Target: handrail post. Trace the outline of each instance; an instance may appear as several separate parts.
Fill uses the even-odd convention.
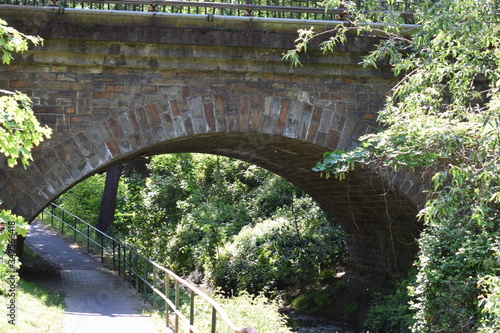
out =
[[[212,333],[216,333],[216,313],[217,315],[216,309],[212,306],[211,323],[211,328],[210,332]]]
[[[178,311],[179,307],[179,283],[176,279],[175,282],[175,304],[174,302],[175,307],[175,311]],[[178,333],[179,325],[179,317],[177,313],[175,312],[174,313],[174,321],[175,319],[174,333]]]
[[[170,299],[169,295],[170,285],[170,278],[168,273],[166,271],[165,274],[165,295],[167,299]],[[165,301],[166,322],[166,326],[168,329],[169,325],[170,307],[167,301]]]
[[[147,296],[147,283],[146,285],[147,279],[147,263],[144,259],[143,261],[143,277],[144,275],[143,287],[144,301],[146,304]]]
[[[125,266],[123,262],[122,264],[123,258],[122,253],[122,249],[121,242],[118,242],[118,270],[120,275],[125,276],[125,272],[124,270]],[[122,271],[123,269],[123,273]]]
[[[51,227],[53,227],[53,223],[54,211],[55,206],[51,203]]]
[[[116,263],[115,254],[116,256],[115,249],[115,242],[116,241],[112,240],[112,250],[113,266],[113,270],[116,271]],[[122,273],[118,270],[119,275],[122,275],[119,273]]]
[[[73,234],[74,243],[76,243],[76,237],[77,231],[76,233],[77,225],[77,219],[75,215],[74,220],[74,233],[73,231],[74,236]]]
[[[99,233],[97,233],[99,236],[101,240],[101,259],[104,264],[104,236]]]
[[[190,333],[192,332],[191,328],[194,324],[194,295],[195,295],[193,290],[190,290],[190,309],[189,324],[190,326],[189,331]]]
[[[128,261],[129,261],[128,268],[128,272],[129,286],[133,285],[132,284],[132,253],[130,249],[129,248],[129,252]]]
[[[135,273],[136,287],[136,291],[139,295],[139,286],[138,269],[138,261],[137,254],[133,254],[135,255],[135,270],[134,275]]]
[[[87,223],[87,231],[86,235],[87,245],[87,251],[89,254],[90,250],[90,227]]]
[[[156,266],[153,265],[153,286],[155,289],[157,284],[156,277],[156,273],[157,271]],[[154,292],[152,293],[153,299],[153,311],[156,310],[156,296]]]

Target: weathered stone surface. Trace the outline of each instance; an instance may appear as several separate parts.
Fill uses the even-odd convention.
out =
[[[34,110],[39,119],[54,130],[53,136],[34,151],[34,161],[28,169],[0,167],[1,208],[11,209],[31,220],[42,208],[77,182],[114,164],[131,160],[138,156],[180,152],[197,152],[218,154],[241,159],[268,169],[291,181],[308,193],[339,221],[348,234],[349,259],[352,265],[376,274],[390,274],[409,267],[417,251],[415,240],[421,229],[414,216],[423,200],[422,190],[427,180],[420,175],[402,172],[379,175],[368,169],[355,170],[345,181],[324,178],[310,170],[326,151],[337,149],[347,150],[356,147],[360,136],[377,130],[376,115],[383,103],[384,96],[394,82],[389,71],[366,70],[356,65],[360,55],[370,47],[372,41],[360,38],[351,44],[340,48],[333,57],[320,56],[313,48],[304,60],[304,67],[292,70],[280,57],[286,48],[292,47],[298,25],[229,18],[223,22],[183,21],[177,16],[157,15],[154,25],[149,13],[117,13],[68,10],[62,15],[49,8],[20,9],[15,6],[1,6],[2,17],[25,32],[41,35],[46,43],[19,56],[11,65],[0,67],[0,86],[26,92],[35,103]],[[225,30],[211,29],[224,24]]]

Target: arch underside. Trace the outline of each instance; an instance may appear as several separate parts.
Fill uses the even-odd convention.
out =
[[[40,197],[36,198],[37,212],[59,195],[86,177],[105,170],[111,165],[130,161],[139,156],[189,152],[215,154],[243,160],[267,169],[287,179],[306,192],[337,220],[346,232],[348,237],[347,241],[350,265],[372,273],[382,275],[391,274],[409,268],[415,257],[418,247],[416,241],[421,228],[416,219],[416,204],[380,176],[367,169],[359,168],[353,171],[342,181],[333,177],[327,179],[312,171],[312,167],[322,158],[323,153],[330,149],[306,141],[278,135],[250,132],[223,132],[191,135],[156,143],[125,154],[89,171],[84,177],[71,184],[61,184],[52,197]],[[31,220],[37,214],[25,215]],[[44,180],[50,182],[50,177]]]

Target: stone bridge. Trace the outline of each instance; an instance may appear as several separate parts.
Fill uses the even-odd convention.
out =
[[[327,179],[310,170],[325,152],[335,149],[348,150],[356,147],[360,136],[377,130],[376,117],[394,80],[389,70],[365,69],[358,65],[361,56],[373,46],[373,39],[353,37],[333,54],[324,57],[314,44],[303,59],[304,67],[294,68],[281,59],[284,52],[293,47],[297,29],[314,25],[318,28],[333,27],[337,22],[264,19],[260,18],[85,10],[12,6],[0,7],[0,17],[23,32],[44,37],[44,44],[20,55],[9,65],[0,67],[0,88],[21,91],[30,95],[38,118],[53,129],[53,136],[34,150],[34,160],[28,168],[8,168],[4,160],[0,160],[0,192],[1,208],[10,209],[31,221],[49,203],[78,182],[115,164],[130,161],[140,156],[181,152],[195,152],[217,154],[248,161],[278,174],[302,188],[338,220],[348,234],[349,261],[352,266],[376,274],[387,275],[410,267],[418,248],[416,241],[421,227],[415,217],[424,199],[422,191],[425,182],[420,175],[388,172],[381,176],[367,169],[358,169],[345,180]]]

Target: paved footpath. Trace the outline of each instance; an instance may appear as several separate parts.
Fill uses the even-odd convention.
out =
[[[61,268],[61,274],[60,285],[54,287],[63,291],[67,308],[65,321],[62,333],[96,333],[107,332],[134,333],[139,332],[144,333],[159,332],[161,328],[155,325],[150,317],[140,313],[146,306],[144,302],[136,293],[134,289],[129,287],[119,276],[106,268],[93,256],[88,254],[84,251],[78,250],[76,246],[70,245],[55,232],[35,220],[30,226],[30,231],[26,239],[27,243],[38,253]]]

